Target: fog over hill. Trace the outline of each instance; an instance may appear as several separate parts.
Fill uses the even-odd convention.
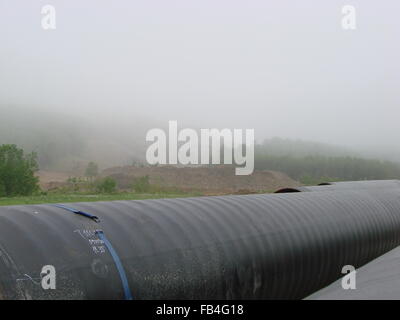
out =
[[[27,107],[15,106],[1,106],[0,111],[0,144],[7,143],[17,144],[28,151],[34,151],[38,153],[39,162],[41,169],[52,170],[69,171],[78,169],[83,170],[88,161],[95,161],[103,168],[115,166],[128,165],[140,162],[145,163],[145,154],[148,144],[145,140],[147,130],[157,127],[167,130],[167,124],[159,120],[142,117],[124,118],[117,114],[110,113],[109,119],[98,117],[95,113],[91,116],[83,115],[72,115],[68,113],[56,112],[37,107]],[[384,154],[385,150],[363,150],[359,148],[352,148],[312,141],[297,140],[276,137],[261,139],[256,136],[257,141],[261,141],[256,148],[256,154],[260,152],[278,156],[286,156],[303,157],[311,155],[331,156],[336,157],[347,156],[386,159],[399,161],[400,156],[393,152]],[[185,128],[185,124],[179,124],[181,128]]]
[[[74,116],[60,112],[52,112],[38,108],[14,107],[2,107],[0,111],[0,144],[16,144],[22,147],[27,151],[33,151],[37,152],[41,169],[64,170],[71,170],[85,166],[88,161],[96,161],[102,168],[117,165],[129,164],[136,160],[143,159],[144,147],[145,128],[142,121],[124,123],[122,119],[118,119],[118,126],[111,117],[109,121],[104,118],[98,119],[95,114],[91,117]]]
[[[42,165],[56,167],[72,166],[73,161],[92,159],[104,166],[127,163],[143,157],[144,134],[150,128],[167,126],[169,120],[177,120],[180,126],[194,128],[255,128],[257,143],[276,136],[290,141],[269,142],[270,148],[314,152],[350,154],[400,160],[398,120],[400,116],[398,86],[400,82],[398,1],[355,0],[352,4],[357,10],[357,29],[345,31],[341,25],[343,1],[282,0],[274,1],[254,0],[250,2],[231,0],[211,1],[157,0],[151,1],[121,0],[116,4],[102,0],[53,0],[57,22],[56,30],[44,30],[41,26],[41,7],[47,3],[40,0],[0,1],[0,88],[1,142],[14,142],[38,151]],[[321,144],[312,146],[299,141],[314,141]],[[334,147],[322,147],[324,143]]]

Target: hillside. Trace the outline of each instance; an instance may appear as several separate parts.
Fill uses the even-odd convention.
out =
[[[222,166],[199,167],[180,167],[168,166],[146,167],[130,166],[109,168],[103,171],[102,176],[110,176],[115,179],[121,189],[129,189],[135,179],[148,175],[150,179],[150,184],[170,188],[177,188],[184,191],[200,191],[209,194],[244,193],[266,191],[273,191],[283,187],[295,186],[299,186],[300,183],[290,178],[285,174],[280,172],[263,170],[256,170],[251,176],[236,176],[234,172],[234,166]]]

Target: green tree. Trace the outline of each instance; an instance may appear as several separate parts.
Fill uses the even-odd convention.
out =
[[[10,144],[0,145],[0,196],[6,196],[29,195],[38,190],[39,188],[38,183],[38,179],[35,175],[35,172],[38,171],[37,157],[36,153],[24,154],[24,151],[15,145]]]
[[[89,162],[88,166],[87,167],[85,172],[85,176],[89,178],[89,180],[93,180],[98,174],[98,166],[97,164],[93,162]]]

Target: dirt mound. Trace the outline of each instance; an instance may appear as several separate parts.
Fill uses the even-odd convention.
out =
[[[235,175],[235,167],[231,166],[217,165],[219,166],[186,167],[164,166],[143,167],[131,166],[110,168],[103,171],[102,176],[110,176],[117,181],[119,188],[124,189],[130,189],[135,179],[148,175],[149,176],[150,184],[168,188],[177,188],[184,191],[200,191],[209,194],[218,194],[235,193],[242,194],[263,191],[267,192],[276,190],[285,187],[295,187],[302,184],[292,179],[285,174],[280,172],[270,171],[254,171],[252,175],[246,176],[239,176]]]
[[[53,171],[47,171],[41,170],[36,174],[39,178],[39,184],[41,188],[41,189],[46,190],[56,189],[60,187],[65,185],[67,181],[70,176],[68,173]]]

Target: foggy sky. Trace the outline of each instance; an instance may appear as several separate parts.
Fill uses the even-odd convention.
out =
[[[0,0],[0,105],[19,105],[29,108],[46,108],[54,111],[118,122],[122,119],[134,126],[143,119],[153,120],[156,124],[176,119],[184,127],[255,128],[257,140],[273,136],[318,141],[344,145],[397,147],[399,143],[400,26],[400,2],[396,0],[321,1],[299,0],[122,0],[115,1],[92,0]],[[57,30],[45,31],[41,28],[41,7],[47,4],[54,5],[57,11]],[[355,5],[357,12],[357,30],[343,30],[341,26],[341,7],[346,4]]]

